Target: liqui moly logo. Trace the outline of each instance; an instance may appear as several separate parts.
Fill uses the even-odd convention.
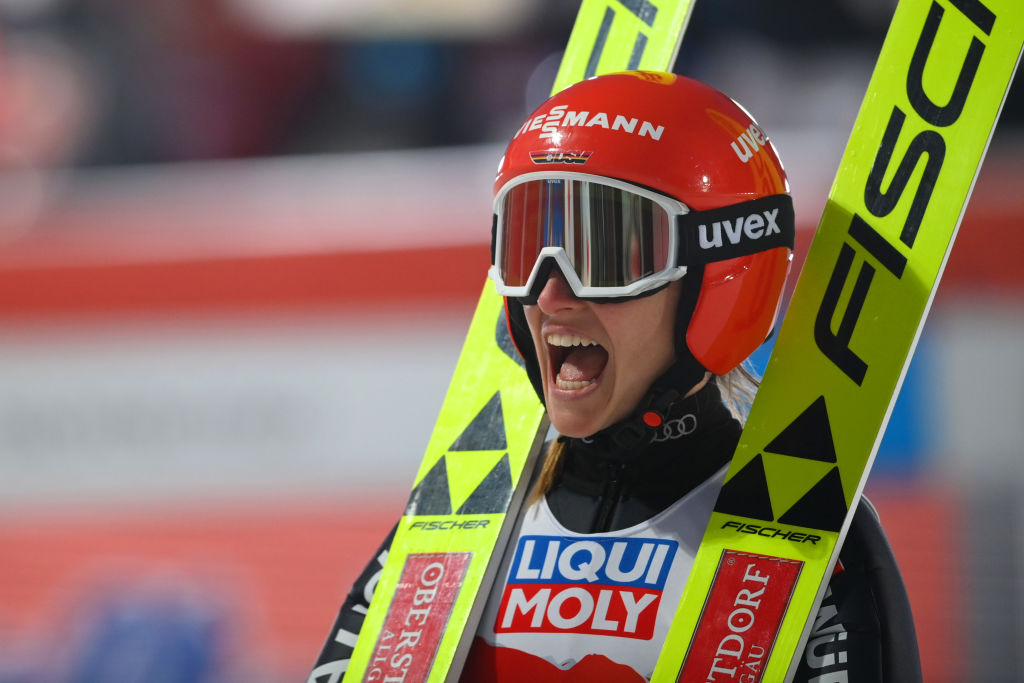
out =
[[[496,632],[550,632],[611,635],[649,640],[653,636],[657,614],[665,584],[677,547],[674,541],[646,539],[592,538],[582,539],[542,536],[524,536],[519,539],[494,628]]]
[[[798,561],[724,550],[678,679],[678,683],[761,683],[768,656],[774,644],[803,563]]]
[[[362,682],[400,683],[426,680],[449,620],[453,606],[471,558],[472,553],[426,553],[408,555],[381,631]]]

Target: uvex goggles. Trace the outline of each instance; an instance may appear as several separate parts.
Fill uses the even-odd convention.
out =
[[[495,281],[499,295],[534,300],[545,282],[553,260],[578,298],[601,299],[638,296],[684,276],[689,266],[751,254],[778,246],[793,247],[794,233],[792,204],[789,195],[781,194],[701,212],[691,211],[677,200],[631,184],[601,176],[577,173],[531,173],[518,176],[502,187],[495,198],[490,277]]]

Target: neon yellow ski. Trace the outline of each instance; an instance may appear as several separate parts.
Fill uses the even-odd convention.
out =
[[[487,280],[405,513],[401,521],[344,679],[348,683],[366,681],[440,682],[457,680],[536,457],[547,430],[547,419],[523,368],[516,363],[505,329],[502,300]],[[629,69],[668,70],[674,61],[693,0],[583,0],[552,92],[592,75]]]
[[[810,627],[809,616],[820,602],[938,282],[1021,52],[1024,39],[1024,4],[1017,0],[901,0],[897,9],[765,375],[698,555],[654,676],[654,681],[773,683],[793,678]]]

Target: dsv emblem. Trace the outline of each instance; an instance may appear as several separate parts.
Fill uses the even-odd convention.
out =
[[[653,442],[661,442],[678,438],[693,433],[697,427],[697,418],[692,414],[688,414],[678,418],[667,421],[661,425],[658,431],[653,438]]]

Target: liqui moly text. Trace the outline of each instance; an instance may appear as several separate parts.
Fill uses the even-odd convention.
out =
[[[653,636],[657,614],[666,580],[678,546],[674,541],[651,539],[593,538],[581,539],[545,536],[522,536],[518,542],[494,628],[495,632],[552,632],[613,635],[647,640]]]

